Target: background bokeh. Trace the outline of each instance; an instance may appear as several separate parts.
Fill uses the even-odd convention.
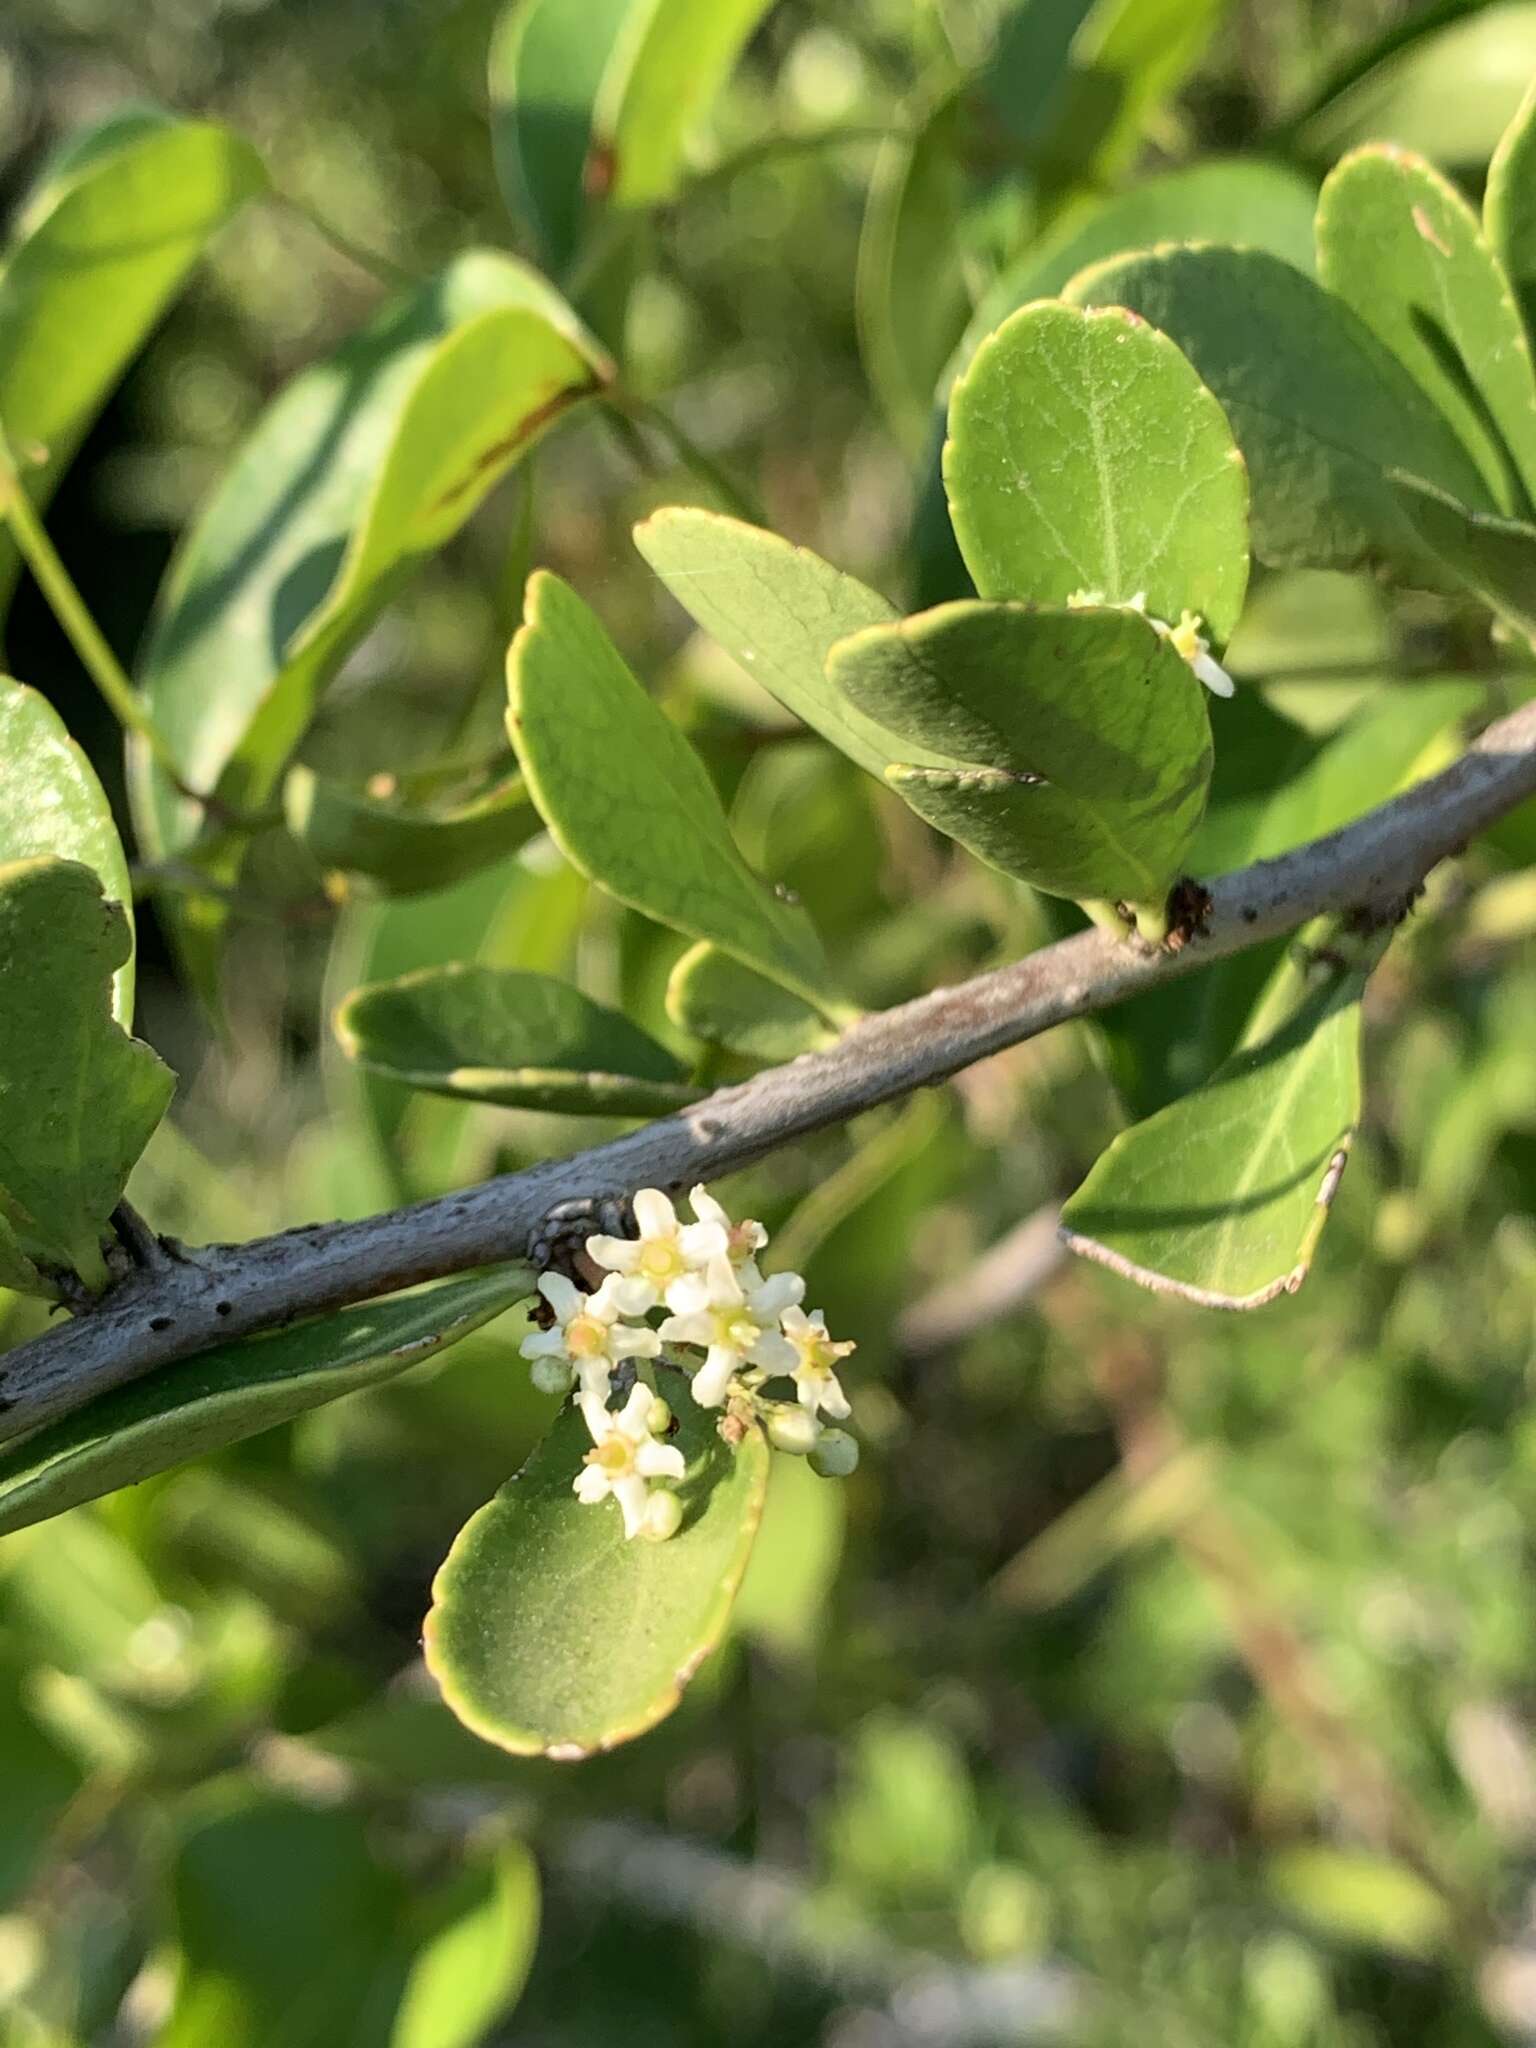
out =
[[[1367,1118],[1317,1270],[1302,1294],[1247,1318],[1200,1314],[1049,1254],[1046,1216],[1123,1121],[1112,1034],[1077,1024],[737,1178],[732,1207],[765,1217],[835,1329],[857,1337],[858,1476],[838,1487],[783,1459],[734,1631],[670,1721],[629,1748],[577,1768],[509,1761],[456,1728],[416,1663],[430,1576],[461,1522],[524,1457],[552,1410],[528,1385],[512,1317],[414,1374],[0,1545],[0,2042],[7,2048],[412,2046],[392,2013],[405,1958],[494,1872],[517,1979],[538,1885],[543,1917],[523,1998],[487,2038],[551,2048],[824,2042],[835,2048],[1032,2041],[1303,2048],[1536,2041],[1536,1028],[1536,821],[1521,816],[1434,887],[1370,990]],[[354,778],[500,746],[501,658],[530,557],[569,577],[708,756],[750,861],[803,896],[864,1002],[892,1002],[1038,944],[1056,929],[1040,901],[938,842],[817,741],[796,736],[668,601],[628,543],[629,524],[660,502],[710,498],[689,446],[765,521],[900,597],[922,584],[912,533],[926,424],[883,387],[858,249],[881,137],[990,26],[971,0],[783,0],[767,17],[699,144],[700,175],[652,224],[619,335],[635,429],[588,414],[564,427],[388,610],[332,691],[305,758]],[[527,248],[492,174],[484,65],[496,11],[482,0],[9,0],[0,21],[0,206],[9,213],[61,138],[127,100],[217,116],[258,144],[278,192],[236,220],[103,413],[52,506],[50,528],[115,647],[131,659],[174,542],[272,391],[366,318],[388,288],[472,242]],[[144,877],[141,1025],[183,1081],[132,1192],[159,1227],[206,1240],[371,1209],[586,1143],[594,1126],[457,1106],[361,1083],[330,1042],[329,1009],[356,981],[461,954],[566,973],[668,1037],[660,990],[680,943],[594,895],[543,843],[437,898],[341,900],[274,834],[232,937],[217,1025],[179,972]],[[1536,7],[1248,0],[1214,9],[1199,61],[1098,178],[1117,185],[1212,152],[1257,152],[1311,177],[1368,133],[1422,148],[1477,193],[1489,152],[1536,67]],[[1329,735],[1383,688],[1449,673],[1510,690],[1512,657],[1444,605],[1320,576],[1261,579],[1234,660],[1250,696],[1306,734]],[[7,623],[6,666],[54,699],[121,800],[121,742],[29,583]],[[1050,226],[1062,181],[987,165],[960,272],[970,297]],[[469,1944],[443,1966],[455,1984],[496,1978]]]

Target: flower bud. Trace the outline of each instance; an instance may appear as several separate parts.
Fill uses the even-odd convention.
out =
[[[569,1392],[573,1377],[571,1367],[565,1360],[551,1356],[541,1356],[531,1361],[530,1374],[533,1385],[541,1393],[554,1396],[563,1396]]]
[[[639,1532],[645,1540],[655,1543],[665,1542],[677,1532],[682,1520],[682,1505],[677,1495],[669,1490],[657,1489],[651,1493],[646,1504]]]
[[[658,1396],[651,1404],[646,1414],[646,1426],[650,1434],[657,1437],[663,1437],[671,1426],[673,1418],[671,1409],[667,1402]]]
[[[777,1450],[803,1457],[813,1452],[822,1436],[822,1431],[815,1417],[798,1405],[780,1404],[769,1409],[765,1418],[766,1432],[771,1443]]]
[[[859,1447],[854,1438],[845,1431],[833,1428],[823,1431],[815,1448],[810,1455],[811,1468],[824,1478],[843,1478],[852,1474],[859,1464]]]

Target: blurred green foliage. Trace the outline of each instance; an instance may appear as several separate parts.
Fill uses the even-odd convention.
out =
[[[0,1544],[0,2045],[309,2048],[660,2044],[1189,2043],[1192,2048],[1464,2048],[1536,2034],[1536,1428],[1536,893],[1530,806],[1433,887],[1366,1000],[1367,1116],[1312,1280],[1255,1317],[1211,1317],[1076,1264],[935,1350],[917,1341],[911,1306],[1080,1180],[1137,1095],[1113,1031],[1077,1024],[741,1176],[732,1207],[764,1217],[835,1327],[857,1335],[864,1464],[841,1489],[782,1459],[731,1635],[670,1719],[635,1745],[574,1768],[504,1757],[458,1728],[422,1679],[418,1639],[430,1576],[457,1529],[524,1458],[554,1413],[516,1358],[521,1310],[418,1369]],[[357,787],[444,759],[473,779],[501,750],[502,657],[531,553],[574,583],[706,755],[750,865],[800,896],[858,1001],[883,1005],[1040,943],[1053,913],[954,850],[786,720],[670,603],[628,541],[631,522],[671,499],[710,499],[690,449],[766,521],[897,598],[918,587],[926,402],[979,301],[1065,244],[1098,200],[1197,159],[1243,151],[1310,180],[1365,134],[1424,148],[1475,192],[1536,61],[1536,7],[1258,0],[1222,8],[1131,7],[1059,105],[1020,90],[1085,9],[1019,8],[1001,129],[955,134],[947,88],[987,48],[994,9],[965,0],[781,0],[710,111],[689,182],[646,220],[631,288],[598,274],[580,309],[623,362],[631,419],[573,419],[422,571],[352,655],[302,750],[307,769]],[[51,530],[117,648],[139,645],[170,547],[275,389],[367,322],[396,271],[416,279],[473,243],[541,254],[495,190],[484,71],[497,10],[385,0],[11,0],[0,23],[0,188],[16,204],[72,131],[126,101],[217,119],[255,143],[280,198],[245,208],[151,340],[60,485]],[[341,1059],[327,1015],[354,986],[455,959],[564,976],[684,1052],[665,989],[684,942],[600,897],[541,840],[427,896],[328,891],[313,853],[274,829],[246,867],[212,1027],[171,943],[178,876],[144,877],[139,966],[142,1026],[184,1079],[131,1191],[161,1229],[217,1240],[433,1192],[588,1141],[591,1123],[420,1094]],[[1233,654],[1270,760],[1309,761],[1351,715],[1431,676],[1527,695],[1529,670],[1456,603],[1303,572],[1264,578]],[[126,820],[119,743],[28,583],[7,623],[7,664],[60,706]],[[950,155],[914,168],[891,131],[948,124]],[[870,206],[919,181],[923,205],[859,245]],[[7,1302],[7,1341],[42,1327],[40,1307]]]

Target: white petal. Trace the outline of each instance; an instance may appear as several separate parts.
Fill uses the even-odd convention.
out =
[[[584,1465],[573,1481],[573,1490],[584,1504],[593,1505],[605,1499],[609,1491],[609,1484],[603,1473],[595,1466]]]
[[[598,1390],[584,1388],[577,1401],[594,1444],[601,1444],[612,1431],[613,1419],[606,1405],[606,1393]]]
[[[689,1201],[695,1215],[702,1222],[717,1224],[728,1233],[731,1220],[724,1206],[710,1193],[704,1184],[696,1184],[689,1194]]]
[[[1192,665],[1196,678],[1214,694],[1222,698],[1231,698],[1236,693],[1232,679],[1221,665],[1207,653],[1197,655]]]
[[[740,1362],[732,1348],[717,1345],[710,1348],[704,1364],[694,1375],[690,1383],[693,1398],[700,1406],[717,1407],[724,1401],[728,1385]]]
[[[611,1484],[610,1490],[618,1502],[623,1516],[625,1537],[630,1540],[639,1533],[643,1520],[649,1493],[646,1483],[637,1472],[630,1472]]]
[[[712,1258],[728,1255],[729,1239],[726,1229],[712,1221],[683,1225],[678,1232],[678,1245],[683,1257],[702,1267]]]
[[[685,1315],[696,1314],[706,1309],[709,1302],[709,1287],[702,1274],[693,1272],[680,1275],[667,1286],[665,1298],[667,1306],[676,1314]]]
[[[633,1270],[640,1256],[640,1245],[634,1240],[597,1234],[586,1239],[586,1251],[596,1264],[615,1272],[626,1273]]]
[[[749,1258],[739,1262],[736,1267],[738,1281],[750,1299],[766,1282],[754,1258]]]
[[[557,1328],[549,1330],[532,1332],[522,1340],[519,1347],[520,1355],[526,1359],[556,1356],[563,1357],[565,1353],[565,1340],[563,1331]]]
[[[637,1191],[633,1199],[633,1210],[641,1238],[670,1237],[677,1232],[677,1217],[671,1200],[660,1190],[648,1188]]]
[[[640,1445],[635,1454],[635,1461],[638,1471],[647,1478],[667,1477],[681,1479],[685,1476],[685,1463],[681,1452],[674,1445],[665,1445],[652,1440]]]
[[[602,1322],[611,1323],[623,1312],[622,1305],[624,1292],[629,1283],[618,1272],[608,1272],[595,1293],[590,1296],[587,1303],[587,1313]]]
[[[577,1367],[582,1401],[593,1400],[605,1412],[611,1388],[611,1377],[608,1362],[604,1359],[579,1360]]]
[[[745,1297],[728,1259],[723,1256],[711,1260],[706,1271],[707,1298],[711,1308],[722,1309],[744,1305]]]
[[[772,1373],[782,1374],[792,1372],[798,1361],[798,1353],[788,1340],[775,1332],[765,1332],[746,1354],[750,1362]]]
[[[584,1297],[566,1275],[553,1271],[547,1271],[539,1277],[539,1290],[562,1323],[580,1310]]]
[[[797,1397],[802,1408],[814,1417],[817,1413],[819,1405],[819,1387],[812,1377],[796,1377]]]
[[[616,1325],[609,1334],[609,1353],[616,1359],[631,1357],[656,1357],[660,1351],[661,1341],[657,1332],[648,1328],[634,1328]]]
[[[619,1278],[614,1298],[625,1315],[643,1315],[658,1304],[658,1291],[651,1281],[636,1274]]]
[[[652,1389],[642,1381],[637,1381],[631,1390],[623,1407],[613,1419],[615,1427],[634,1442],[638,1442],[648,1436],[647,1418],[650,1408],[656,1397]]]
[[[780,1272],[769,1277],[752,1295],[750,1305],[754,1316],[761,1320],[776,1318],[803,1300],[806,1283],[801,1275],[790,1272]]]
[[[674,1343],[708,1345],[714,1336],[714,1317],[706,1311],[702,1309],[688,1313],[670,1316],[662,1323],[658,1334],[664,1343]]]
[[[848,1417],[851,1412],[851,1407],[836,1376],[828,1375],[822,1386],[820,1406],[827,1413],[840,1420]]]

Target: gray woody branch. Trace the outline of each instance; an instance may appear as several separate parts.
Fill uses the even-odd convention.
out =
[[[0,1440],[14,1438],[166,1363],[220,1343],[413,1285],[523,1256],[554,1207],[570,1199],[623,1196],[644,1185],[681,1188],[728,1173],[792,1140],[845,1121],[1070,1019],[1097,1011],[1333,911],[1396,915],[1430,869],[1536,791],[1535,700],[1491,726],[1454,765],[1338,832],[1215,881],[1207,930],[1177,952],[1152,951],[1091,928],[999,969],[862,1020],[830,1048],[760,1074],[611,1142],[449,1195],[357,1222],[313,1226],[250,1242],[151,1262],[73,1320],[19,1346],[0,1360]]]

